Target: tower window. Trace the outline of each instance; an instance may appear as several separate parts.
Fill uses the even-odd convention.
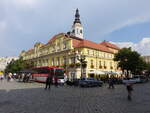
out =
[[[73,28],[72,33],[75,33],[75,30]]]
[[[77,29],[77,35],[78,33],[78,27]]]
[[[80,30],[81,35],[82,34],[82,30]]]

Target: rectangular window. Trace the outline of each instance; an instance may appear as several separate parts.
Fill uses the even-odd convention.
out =
[[[67,64],[66,57],[63,57],[63,60],[65,62],[63,62],[65,66]]]
[[[99,61],[99,66],[102,66],[101,61]]]
[[[88,49],[87,52],[88,56],[90,53],[90,51]]]
[[[60,63],[60,58],[58,56],[57,60],[57,64],[59,67]]]
[[[93,61],[92,59],[91,62],[91,68],[94,68]]]
[[[75,63],[75,57],[71,57],[71,62],[72,64]]]
[[[52,52],[55,52],[55,45],[52,45]]]
[[[67,49],[67,42],[65,42],[67,41],[63,42],[64,47],[63,48],[63,49]]]
[[[91,60],[91,65],[93,65],[93,60]]]
[[[56,51],[60,51],[61,47],[60,49],[60,43],[57,44],[57,48],[58,50]]]
[[[110,66],[112,66],[112,62],[110,62]]]
[[[46,64],[48,67],[49,62],[48,64],[48,59],[46,59]]]
[[[77,34],[79,34],[78,27],[77,29]]]
[[[55,66],[54,58],[52,58],[52,66]]]

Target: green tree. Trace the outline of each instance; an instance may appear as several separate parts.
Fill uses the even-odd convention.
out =
[[[124,73],[125,69],[127,71],[127,75],[128,77],[128,72],[131,71],[131,73],[135,74],[139,74],[140,73],[144,70],[146,66],[145,67],[145,63],[138,52],[130,50],[132,49],[130,48],[122,48],[119,52],[115,54],[114,61],[118,61],[118,67],[120,67]]]
[[[33,63],[31,62],[27,62],[25,61],[21,58],[17,59],[19,60],[12,60],[6,67],[5,72],[8,73],[9,72],[16,73],[24,69],[28,69],[33,67]]]
[[[145,73],[148,77],[150,74],[150,62],[146,63],[146,65]]]

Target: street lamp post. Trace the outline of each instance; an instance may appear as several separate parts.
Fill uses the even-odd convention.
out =
[[[86,63],[85,59],[85,55],[79,55],[81,56],[77,56],[77,58],[80,62],[81,66],[81,78],[83,78],[83,64]]]

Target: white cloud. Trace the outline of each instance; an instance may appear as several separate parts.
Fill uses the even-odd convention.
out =
[[[137,15],[137,17],[132,17],[124,21],[119,22],[112,26],[113,27],[109,26],[111,27],[105,31],[104,34],[107,34],[120,29],[124,27],[129,26],[136,24],[142,23],[150,21],[150,15]]]
[[[20,7],[25,6],[33,7],[38,4],[36,3],[40,0],[13,0],[13,2],[18,6],[22,6]]]
[[[38,41],[45,42],[51,37],[57,33],[69,31],[73,22],[74,16],[74,12],[76,8],[79,8],[81,17],[81,21],[84,27],[84,35],[87,40],[98,41],[103,37],[111,32],[115,31],[124,27],[144,22],[150,21],[150,12],[149,14],[150,9],[149,4],[150,4],[150,0],[0,0],[0,43],[4,43],[0,44],[0,48],[4,48],[5,44],[6,52],[2,51],[0,55],[10,55],[15,52],[8,52],[6,51],[10,51],[10,47],[12,49],[21,48],[14,54],[18,54],[21,50],[32,47],[34,42]],[[127,42],[126,45],[131,46],[136,49],[136,44]],[[145,46],[148,48],[150,45]],[[144,46],[142,44],[139,46]]]
[[[143,38],[140,42],[136,43],[130,42],[112,42],[114,43],[120,47],[121,48],[126,47],[130,47],[134,50],[138,51],[141,55],[150,55],[150,38]]]
[[[101,2],[99,2],[96,4],[93,3],[88,5],[90,5],[90,10],[86,16],[87,16],[87,21],[91,21],[93,22],[92,26],[91,23],[85,23],[90,25],[87,26],[90,26],[89,31],[92,29],[94,31],[90,33],[93,35],[98,34],[99,37],[102,36],[106,35],[110,33],[125,27],[130,26],[136,24],[142,23],[150,21],[150,13],[148,12],[150,9],[149,5],[148,5],[150,2],[149,0],[110,0],[109,2],[106,0],[101,0]]]

